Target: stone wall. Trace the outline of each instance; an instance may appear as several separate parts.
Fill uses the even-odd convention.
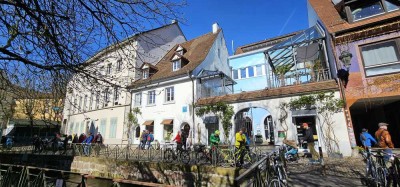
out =
[[[96,177],[115,179],[123,179],[159,183],[180,186],[233,186],[234,179],[240,175],[244,170],[232,168],[213,167],[208,165],[201,165],[203,166],[163,163],[135,161],[127,161],[103,158],[87,157],[72,157],[56,155],[44,155],[0,154],[0,163],[5,164],[15,164],[64,170],[86,174]]]

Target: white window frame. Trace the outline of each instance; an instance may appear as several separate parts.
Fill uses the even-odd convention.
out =
[[[118,104],[119,98],[119,94],[118,87],[114,87],[114,91],[113,95],[114,103],[113,102],[114,105]]]
[[[169,87],[165,88],[165,103],[171,103],[175,101],[174,98],[175,98],[174,94],[175,95],[174,87]]]
[[[140,107],[142,104],[142,93],[136,93],[134,97],[134,106]],[[137,102],[138,97],[139,99]]]
[[[147,101],[147,105],[155,105],[156,103],[155,104],[156,100],[156,94],[155,92],[157,91],[153,90],[152,91],[148,91],[148,95],[147,95],[148,97]]]
[[[107,64],[106,70],[106,74],[109,75],[112,73],[112,63],[108,63],[110,64]]]
[[[149,69],[144,69],[143,72],[143,76],[142,74],[143,79],[147,79],[149,76]]]
[[[92,110],[93,108],[93,101],[94,93],[93,92],[89,93],[91,94],[89,102],[89,110]]]
[[[104,92],[104,107],[108,106],[108,102],[110,101],[109,88],[106,88]]]
[[[172,62],[172,65],[173,69],[171,70],[176,71],[180,69],[181,69],[181,60],[179,59],[180,60],[176,60]]]
[[[86,95],[84,96],[83,107],[83,111],[86,111],[87,109],[87,102],[88,96]]]
[[[122,70],[122,61],[120,58],[117,62],[116,67],[116,71],[119,72]]]

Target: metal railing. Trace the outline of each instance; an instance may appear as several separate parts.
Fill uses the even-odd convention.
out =
[[[101,157],[117,159],[144,161],[154,161],[171,163],[194,164],[202,165],[200,164],[228,167],[235,167],[239,160],[239,155],[235,153],[236,148],[232,145],[220,145],[218,148],[214,150],[207,146],[201,151],[190,148],[184,150],[189,157],[185,159],[181,159],[181,153],[177,151],[175,144],[166,144],[160,145],[157,149],[152,146],[147,149],[142,149],[137,145],[115,144],[68,144],[66,148],[62,147],[51,147],[44,149],[38,149],[33,145],[26,145],[21,144],[17,145],[13,145],[10,149],[4,147],[0,148],[0,153],[5,154],[23,154],[46,155],[80,156],[95,157]],[[250,146],[245,155],[245,161],[250,165],[259,160],[260,156],[268,150],[262,146]],[[172,153],[175,158],[169,158]]]

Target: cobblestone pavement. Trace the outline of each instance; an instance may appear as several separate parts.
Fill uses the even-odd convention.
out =
[[[324,167],[320,164],[310,164],[308,160],[309,159],[301,158],[298,163],[288,163],[288,169],[289,185],[294,187],[298,187],[307,186],[307,187],[316,186],[328,187],[332,186],[341,186],[345,187],[362,186],[361,179],[363,175],[365,168],[365,164],[362,158],[340,158],[342,159],[326,158],[324,160]]]

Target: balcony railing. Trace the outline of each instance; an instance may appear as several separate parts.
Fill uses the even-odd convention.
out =
[[[293,85],[305,84],[315,82],[319,82],[328,80],[332,79],[331,74],[329,69],[320,69],[322,70],[312,71],[291,71],[287,72],[284,76],[273,75],[271,78],[271,87],[274,88]]]

